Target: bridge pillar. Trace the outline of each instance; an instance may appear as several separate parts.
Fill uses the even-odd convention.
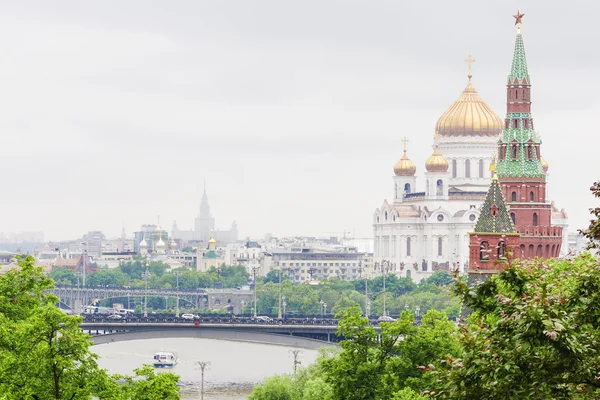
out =
[[[327,341],[330,342],[331,342],[330,333],[327,333]]]
[[[72,298],[73,305],[72,309],[73,309],[74,314],[78,315],[82,314],[82,300],[79,298],[74,298],[73,300]]]

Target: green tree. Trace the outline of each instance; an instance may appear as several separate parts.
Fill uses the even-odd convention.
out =
[[[58,285],[75,285],[77,280],[76,276],[74,271],[66,267],[54,267],[48,275],[48,277],[55,281]]]
[[[579,232],[585,236],[589,240],[589,244],[588,249],[600,249],[600,207],[596,207],[594,208],[590,208],[589,210],[593,217],[590,221],[588,229],[584,230],[579,230]],[[600,181],[596,181],[589,189],[596,198],[600,198]]]
[[[451,284],[454,280],[451,274],[448,271],[440,270],[435,272],[425,279],[420,282],[419,286],[425,286],[423,285],[433,284],[437,286],[447,286]]]
[[[129,284],[131,278],[121,270],[117,268],[113,269],[103,268],[87,276],[86,281],[86,285],[91,286],[124,286]]]
[[[292,377],[288,375],[276,375],[266,379],[263,384],[255,386],[248,400],[302,400],[301,393],[296,392],[296,388]]]
[[[134,370],[134,376],[127,376],[115,375],[114,378],[126,381],[121,390],[123,399],[146,400],[154,400],[158,399],[165,400],[179,400],[181,397],[177,385],[179,378],[176,374],[169,372],[156,373],[153,367],[149,365],[145,365],[142,367]]]
[[[448,368],[436,373],[443,383],[437,392],[437,398],[448,399],[594,399],[599,397],[600,343],[600,264],[596,258],[586,254],[573,259],[560,261],[552,260],[530,262],[519,265],[511,264],[508,268],[475,287],[470,287],[465,279],[458,280],[456,291],[470,310],[469,323],[461,329],[460,341],[464,352],[461,359],[448,359]]]
[[[406,310],[396,321],[389,323],[381,323],[380,334],[365,318],[360,316],[360,311],[357,306],[344,311],[338,325],[338,334],[346,338],[340,344],[342,350],[338,356],[323,359],[321,363],[322,377],[332,390],[332,400],[389,399],[407,387],[416,391],[431,387],[435,378],[429,375],[423,375],[419,367],[423,365],[440,366],[440,360],[449,356],[455,356],[459,351],[458,343],[454,335],[455,327],[442,313],[431,311],[424,316],[422,325],[418,327],[414,325],[414,315]]]
[[[98,367],[96,362],[97,356],[88,350],[92,344],[88,336],[79,329],[80,317],[66,315],[55,306],[58,301],[55,295],[44,293],[53,287],[54,282],[43,275],[41,268],[34,267],[34,257],[28,256],[18,261],[20,268],[8,272],[0,277],[0,392],[3,400],[40,399],[46,400],[81,399],[89,399],[95,397],[105,400],[122,400],[137,399],[137,397],[129,397],[122,390],[117,380]],[[179,390],[171,388],[162,392],[172,397],[159,397],[174,399]]]

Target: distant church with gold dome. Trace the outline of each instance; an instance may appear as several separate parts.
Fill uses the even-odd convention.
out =
[[[433,152],[426,162],[423,180],[417,184],[417,167],[410,159],[407,145],[408,139],[404,138],[404,153],[393,169],[393,201],[384,200],[382,205],[373,212],[374,246],[374,267],[371,275],[389,274],[410,277],[417,282],[438,270],[464,270],[469,261],[469,234],[474,228],[491,182],[490,165],[493,161],[492,157],[497,151],[499,138],[504,128],[504,123],[479,95],[472,84],[471,65],[475,60],[470,56],[465,60],[469,66],[467,85],[458,98],[438,119],[435,129]],[[566,213],[560,223],[567,227]],[[544,167],[547,171],[548,166],[544,159]]]

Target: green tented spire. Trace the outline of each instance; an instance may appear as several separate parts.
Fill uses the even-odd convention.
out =
[[[496,175],[494,172],[494,178],[486,196],[486,198],[482,206],[480,215],[477,221],[474,232],[477,233],[516,233],[515,227],[509,214],[509,211]]]
[[[511,72],[509,76],[511,84],[517,78],[520,83],[525,79],[528,85],[530,82],[530,78],[528,72],[525,52],[523,40],[522,36],[520,32],[518,32],[516,38],[513,58]]]

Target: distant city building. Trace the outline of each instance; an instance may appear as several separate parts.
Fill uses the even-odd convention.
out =
[[[198,216],[195,218],[193,230],[180,230],[176,221],[173,223],[172,236],[185,242],[200,242],[207,243],[211,236],[219,243],[232,243],[238,241],[238,231],[237,224],[234,220],[229,230],[215,230],[215,220],[211,213],[206,192],[206,187],[204,187],[204,191],[202,197]]]
[[[83,247],[84,245],[87,252],[87,254],[93,257],[98,258],[102,255],[102,245],[104,240],[106,239],[104,234],[99,231],[91,231],[83,236]]]
[[[178,248],[178,244],[168,238],[168,232],[161,228],[160,224],[154,225],[148,224],[142,226],[140,231],[134,232],[133,247],[134,252],[141,255],[154,254],[152,253],[161,254],[165,254]]]
[[[363,273],[371,267],[366,263],[368,256],[355,250],[357,249],[341,249],[329,250],[309,248],[291,248],[287,249],[275,249],[270,251],[270,257],[272,257],[272,269],[277,270],[281,269],[282,273],[289,276],[293,283],[299,283],[313,281],[318,281],[332,277],[336,277],[343,280],[355,280],[364,277]]]
[[[211,235],[208,241],[208,248],[204,249],[200,247],[198,248],[197,265],[197,271],[206,272],[212,268],[218,268],[222,266],[225,262],[225,258],[223,254],[216,249],[216,240]]]

